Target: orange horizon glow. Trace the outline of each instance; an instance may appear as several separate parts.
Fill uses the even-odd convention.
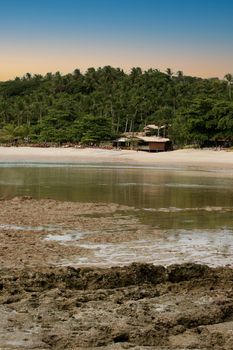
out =
[[[145,52],[127,51],[124,49],[107,52],[93,50],[86,55],[84,49],[81,54],[72,52],[71,54],[59,52],[49,53],[41,55],[30,53],[13,55],[9,58],[7,56],[0,58],[0,81],[4,81],[12,79],[16,77],[21,77],[28,72],[34,74],[40,74],[44,75],[49,72],[54,73],[59,70],[62,74],[72,73],[77,67],[84,73],[88,68],[92,67],[96,68],[109,65],[123,69],[126,73],[130,72],[132,67],[140,67],[144,70],[151,68],[165,71],[169,66],[175,74],[179,70],[183,71],[184,75],[188,75],[206,78],[216,77],[223,78],[225,74],[231,72],[232,63],[230,59],[216,56],[211,58],[206,54],[194,54],[190,53],[185,57],[180,53],[173,54],[172,60],[170,53],[166,54],[157,54],[149,55]],[[120,56],[119,52],[123,53]]]
[[[171,68],[175,72],[179,70],[183,71],[184,75],[188,75],[206,78],[217,77],[221,79],[228,73],[233,73],[233,59],[232,36],[233,32],[232,19],[233,3],[229,0],[214,1],[208,0],[203,1],[199,0],[96,0],[6,0],[1,2],[0,41],[0,81],[21,77],[28,72],[32,74],[44,74],[59,71],[63,74],[71,73],[77,67],[84,73],[89,67],[102,67],[108,65],[121,68],[128,73],[131,68],[139,66],[144,70],[151,68],[163,71],[167,68]]]

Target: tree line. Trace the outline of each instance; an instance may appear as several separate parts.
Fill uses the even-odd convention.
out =
[[[15,142],[44,143],[54,143],[58,144],[69,143],[96,144],[105,141],[111,141],[123,133],[141,131],[145,125],[154,123],[159,126],[165,125],[168,135],[176,145],[192,144],[200,146],[221,142],[231,144],[233,140],[233,108],[232,91],[233,77],[228,72],[224,79],[214,78],[206,79],[184,75],[181,70],[175,74],[168,68],[165,73],[153,68],[144,71],[139,67],[133,67],[129,73],[125,73],[122,69],[106,66],[98,69],[90,68],[84,73],[76,68],[73,73],[62,75],[59,71],[54,74],[48,73],[44,76],[37,74],[33,75],[28,73],[22,77],[0,83],[0,142],[10,143]]]

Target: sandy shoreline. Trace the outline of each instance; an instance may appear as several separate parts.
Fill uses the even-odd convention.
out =
[[[86,165],[84,164],[119,166],[126,166],[147,167],[192,169],[201,170],[225,170],[233,172],[233,152],[209,150],[198,150],[194,149],[180,150],[169,152],[154,153],[140,152],[128,150],[112,150],[85,148],[84,149],[72,148],[46,148],[24,147],[0,147],[0,165],[5,165],[14,163],[27,164],[77,164]]]

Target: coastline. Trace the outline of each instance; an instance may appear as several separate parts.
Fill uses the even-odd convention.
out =
[[[94,148],[47,148],[25,147],[0,147],[0,166],[13,165],[62,165],[74,165],[112,166],[162,168],[189,170],[214,171],[226,171],[233,174],[233,152],[229,152],[224,150],[218,151],[213,150],[185,149],[168,152],[153,153],[149,153],[141,151],[127,150],[110,150]]]

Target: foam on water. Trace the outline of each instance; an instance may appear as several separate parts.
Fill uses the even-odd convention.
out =
[[[203,231],[199,230],[195,231],[191,230],[176,230],[171,232],[170,230],[165,231],[157,237],[155,235],[154,239],[133,240],[128,242],[112,243],[94,243],[88,241],[88,235],[80,241],[78,240],[85,235],[77,235],[72,238],[70,234],[60,236],[53,236],[53,240],[57,241],[64,244],[77,244],[80,248],[84,248],[89,251],[88,256],[78,256],[73,261],[65,259],[61,260],[60,265],[66,265],[104,266],[125,265],[136,261],[141,262],[166,265],[188,262],[203,263],[207,264],[211,266],[216,266],[232,264],[233,246],[233,231],[224,229],[220,230],[209,230]]]
[[[43,226],[44,225],[38,226],[26,226],[10,224],[0,224],[0,229],[8,230],[23,231],[53,231],[60,230],[62,229],[57,226],[53,225],[49,225]]]
[[[51,241],[56,241],[61,243],[66,242],[77,241],[89,233],[78,230],[74,230],[66,229],[66,228],[54,225],[38,226],[24,226],[9,224],[0,224],[0,229],[8,230],[21,231],[33,231],[38,232],[42,231],[51,232],[58,232],[61,234],[48,234],[44,239],[44,240]]]
[[[45,240],[52,241],[56,241],[60,243],[71,242],[77,241],[84,237],[84,236],[88,234],[87,232],[83,232],[76,230],[78,231],[69,231],[65,233],[57,235],[51,235],[53,234],[48,235],[43,239]]]

